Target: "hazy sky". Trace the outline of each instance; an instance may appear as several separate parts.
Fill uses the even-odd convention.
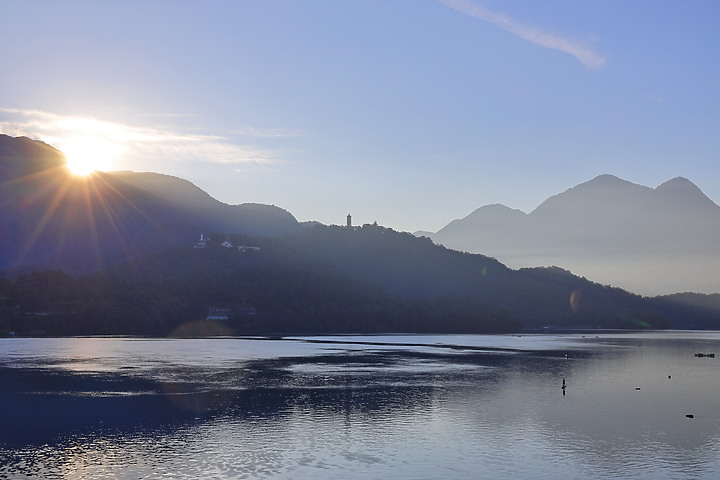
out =
[[[0,132],[42,139],[62,149],[101,158],[100,168],[161,172],[186,178],[226,203],[256,202],[279,205],[300,219],[341,224],[349,211],[357,223],[375,222],[401,230],[435,230],[485,204],[500,203],[529,212],[547,197],[606,172],[653,188],[673,176],[686,176],[717,202],[720,198],[720,5],[717,0],[399,0],[69,1],[0,0]]]

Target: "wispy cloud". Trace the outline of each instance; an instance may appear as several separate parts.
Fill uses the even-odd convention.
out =
[[[107,154],[113,158],[114,166],[148,164],[161,159],[165,159],[239,165],[244,164],[263,164],[274,163],[278,161],[274,154],[269,150],[249,145],[239,144],[224,136],[190,133],[164,127],[158,128],[133,126],[120,123],[105,121],[83,116],[66,116],[38,110],[28,110],[0,107],[0,133],[16,136],[26,136],[43,141],[61,150],[66,146],[74,145],[85,140],[105,145]]]
[[[533,27],[521,24],[506,15],[492,11],[470,0],[436,0],[441,4],[448,7],[481,20],[492,24],[533,44],[565,53],[574,57],[588,68],[597,70],[603,68],[606,63],[605,57],[576,41]]]

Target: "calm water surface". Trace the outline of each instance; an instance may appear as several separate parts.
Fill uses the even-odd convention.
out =
[[[266,339],[229,338],[164,340],[123,338],[0,339],[0,478],[91,479],[95,478],[342,479],[703,479],[720,478],[720,332],[651,332],[505,336],[367,336]],[[718,353],[718,358],[694,356],[699,353]]]

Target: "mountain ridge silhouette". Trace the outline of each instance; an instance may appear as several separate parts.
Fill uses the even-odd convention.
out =
[[[556,265],[605,284],[611,284],[642,294],[651,295],[690,291],[713,293],[720,291],[720,280],[717,275],[720,270],[720,207],[704,194],[700,188],[684,177],[675,177],[654,188],[636,184],[609,174],[603,174],[548,198],[529,214],[497,204],[480,207],[464,218],[454,220],[435,233],[417,232],[449,248],[492,256],[513,268]]]
[[[65,166],[65,157],[60,151],[42,142],[23,137],[0,136],[0,205],[3,209],[0,223],[4,244],[0,251],[0,269],[58,268],[75,273],[95,270],[104,266],[178,245],[192,245],[202,233],[223,232],[251,235],[276,235],[303,228],[291,213],[278,207],[251,203],[230,206],[215,199],[189,181],[168,175],[148,172],[96,172],[86,177],[73,177]]]

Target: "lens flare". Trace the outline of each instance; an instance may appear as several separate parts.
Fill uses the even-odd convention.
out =
[[[573,291],[570,295],[569,303],[571,308],[572,312],[576,314],[579,308],[582,295],[582,289],[578,288]]]

